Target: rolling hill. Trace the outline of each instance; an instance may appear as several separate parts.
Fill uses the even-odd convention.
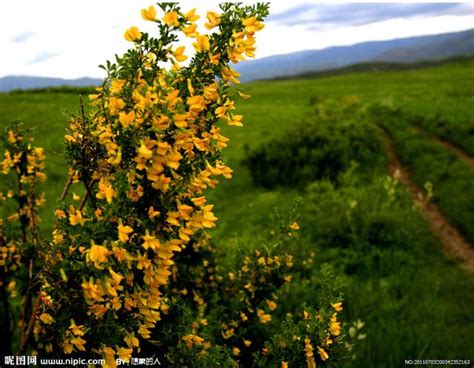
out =
[[[332,47],[320,50],[312,50],[274,56],[242,62],[236,66],[236,70],[241,73],[243,82],[258,79],[268,79],[299,75],[314,72],[339,68],[364,62],[386,62],[409,63],[425,60],[436,60],[456,56],[474,54],[474,29],[466,31],[427,36],[414,37],[384,41],[365,42],[349,46]]]
[[[69,79],[53,78],[41,77],[27,76],[7,76],[0,79],[0,92],[6,92],[14,90],[33,89],[37,89],[49,87],[69,86],[78,87],[82,87],[97,86],[101,84],[103,80],[90,78]]]

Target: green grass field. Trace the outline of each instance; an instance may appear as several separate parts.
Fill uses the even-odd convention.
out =
[[[425,118],[423,129],[446,139],[469,152],[469,142],[474,141],[474,60],[461,60],[423,69],[385,72],[364,72],[318,78],[255,82],[241,86],[244,91],[252,95],[251,100],[238,102],[238,111],[244,115],[244,128],[224,128],[225,135],[231,139],[224,158],[234,171],[233,180],[225,182],[209,194],[209,202],[214,203],[218,224],[212,235],[216,243],[235,248],[247,244],[269,229],[275,207],[283,215],[291,209],[295,200],[300,199],[301,253],[315,253],[314,264],[306,271],[316,277],[323,264],[328,263],[344,277],[346,317],[352,320],[360,319],[365,322],[364,331],[367,335],[356,360],[347,365],[354,367],[400,367],[409,359],[474,359],[474,276],[462,270],[444,255],[441,245],[417,210],[403,186],[395,185],[394,194],[387,194],[385,159],[377,160],[368,175],[346,173],[337,185],[324,180],[303,187],[295,185],[265,189],[255,186],[250,172],[244,164],[247,146],[252,151],[312,118],[311,101],[317,99],[340,99],[346,96],[356,96],[362,104],[380,103]],[[16,119],[35,129],[36,143],[46,149],[48,182],[46,189],[48,203],[42,214],[46,237],[52,226],[51,213],[66,181],[66,167],[62,156],[63,138],[67,124],[67,113],[79,111],[79,97],[73,93],[36,93],[0,94],[0,127]],[[413,171],[414,178],[421,186],[428,181],[434,184],[435,198],[451,220],[472,240],[473,228],[471,208],[465,203],[472,188],[455,175],[460,171],[473,178],[474,168],[468,165],[453,169],[430,153],[416,163],[408,146],[416,138],[401,135],[410,133],[393,128],[396,142]],[[310,295],[313,291],[310,287],[301,286],[290,295],[301,293]],[[364,168],[365,162],[359,162],[359,167]],[[442,127],[434,123],[443,120]],[[374,139],[382,139],[374,132]]]

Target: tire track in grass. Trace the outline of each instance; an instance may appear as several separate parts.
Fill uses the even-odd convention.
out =
[[[385,147],[388,160],[388,168],[391,175],[399,180],[402,184],[406,186],[414,202],[418,204],[422,214],[431,227],[432,231],[440,240],[447,254],[463,268],[474,273],[474,248],[459,232],[442,213],[436,204],[430,201],[426,202],[423,198],[423,190],[420,188],[411,180],[409,171],[401,162],[396,152],[394,141],[390,134],[384,127],[380,127],[384,137]]]
[[[442,146],[447,150],[454,154],[459,160],[464,161],[474,167],[474,157],[472,156],[456,145],[444,139],[434,135],[428,133],[432,141]],[[426,132],[419,126],[415,126],[416,131],[422,133]]]
[[[441,145],[446,149],[450,151],[456,155],[458,159],[464,161],[468,163],[472,166],[474,166],[474,157],[471,156],[460,148],[450,142],[447,141],[435,136],[431,136],[431,139],[435,142]]]

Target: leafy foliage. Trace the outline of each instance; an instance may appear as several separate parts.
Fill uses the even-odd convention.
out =
[[[382,151],[380,141],[377,137],[377,133],[373,126],[366,121],[364,112],[356,98],[346,98],[342,101],[326,101],[313,97],[311,109],[306,116],[305,122],[254,150],[247,153],[246,164],[250,170],[254,184],[269,188],[281,185],[286,186],[303,185],[315,180],[325,178],[333,181],[337,180],[339,174],[350,167],[352,161],[364,162],[364,167],[368,170],[380,160]]]

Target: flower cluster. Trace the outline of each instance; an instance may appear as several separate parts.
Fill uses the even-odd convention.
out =
[[[127,358],[140,351],[140,340],[149,339],[155,326],[168,311],[168,299],[164,292],[172,271],[175,253],[180,252],[207,229],[214,227],[216,219],[204,195],[204,189],[215,187],[219,175],[230,179],[232,172],[221,160],[220,153],[229,140],[221,134],[222,124],[242,126],[242,116],[234,114],[233,90],[228,87],[237,82],[238,74],[228,64],[254,55],[255,33],[263,27],[261,20],[267,13],[267,5],[241,7],[231,4],[221,5],[222,14],[208,12],[206,28],[215,32],[201,35],[195,22],[199,16],[193,10],[184,14],[177,4],[160,4],[163,14],[160,18],[154,6],[142,11],[143,19],[156,23],[161,38],[154,38],[133,26],[125,32],[124,38],[134,46],[114,64],[107,63],[108,77],[95,95],[90,95],[93,112],[73,117],[66,138],[66,152],[70,165],[71,178],[68,185],[82,187],[82,196],[66,196],[56,211],[57,218],[48,271],[44,275],[43,298],[51,298],[51,304],[43,303],[41,312],[69,320],[73,318],[82,326],[95,327],[84,334],[55,327],[67,322],[58,318],[52,323],[45,323],[40,319],[36,330],[40,348],[55,347],[51,354],[91,351],[103,355],[108,366],[113,366],[117,355]],[[174,47],[178,32],[194,39],[194,56],[187,66],[180,64],[187,59],[182,46]],[[199,339],[184,336],[186,344],[199,344]]]
[[[3,159],[0,163],[0,173],[2,185],[0,192],[0,295],[8,294],[11,299],[2,298],[2,314],[7,317],[0,322],[0,330],[10,331],[10,324],[19,324],[21,337],[25,334],[31,314],[31,305],[34,291],[37,287],[33,279],[39,266],[37,256],[40,250],[40,243],[38,227],[40,220],[38,210],[44,203],[44,193],[37,192],[37,184],[46,180],[45,169],[45,154],[42,148],[34,146],[33,138],[28,138],[28,133],[20,123],[14,123],[7,127],[3,135]],[[17,291],[23,296],[21,310],[17,312],[19,302],[11,300],[17,296]],[[7,353],[11,345],[10,336],[6,336],[7,341],[2,340]],[[12,309],[11,320],[9,314]],[[19,314],[19,321],[15,318]]]
[[[134,45],[127,53],[102,67],[109,73],[103,84],[90,98],[89,110],[85,108],[81,97],[81,112],[70,119],[65,145],[69,177],[54,214],[55,224],[51,242],[39,239],[37,208],[44,199],[35,192],[36,183],[45,179],[43,150],[32,146],[16,125],[5,132],[6,149],[1,169],[4,174],[16,173],[19,191],[0,192],[0,201],[16,200],[17,208],[5,206],[10,213],[1,213],[6,220],[0,223],[0,286],[14,296],[16,283],[9,275],[21,268],[27,277],[21,282],[24,307],[20,319],[20,354],[30,347],[45,357],[103,357],[106,367],[115,367],[117,358],[128,363],[132,357],[158,357],[168,366],[251,366],[314,367],[337,361],[350,346],[344,344],[347,334],[338,314],[342,311],[341,294],[330,275],[317,281],[325,290],[314,290],[315,297],[298,298],[311,303],[291,306],[292,288],[297,290],[308,280],[307,271],[313,267],[314,251],[298,254],[294,247],[300,228],[295,210],[266,235],[252,240],[256,243],[231,255],[230,247],[213,245],[208,230],[214,227],[217,219],[206,197],[206,190],[217,186],[219,177],[230,178],[233,172],[222,160],[221,152],[229,141],[221,132],[224,126],[242,126],[243,116],[235,113],[234,97],[249,98],[237,88],[239,74],[229,66],[255,54],[255,34],[263,28],[263,19],[268,15],[268,5],[221,4],[219,12],[207,12],[204,30],[198,30],[196,9],[184,13],[176,3],[164,3],[141,10],[142,19],[156,25],[160,36],[156,38],[134,26],[125,31],[123,38]],[[179,37],[191,39],[192,51],[175,44]],[[349,328],[349,337],[360,340],[360,323]],[[13,236],[16,224],[20,236]]]

